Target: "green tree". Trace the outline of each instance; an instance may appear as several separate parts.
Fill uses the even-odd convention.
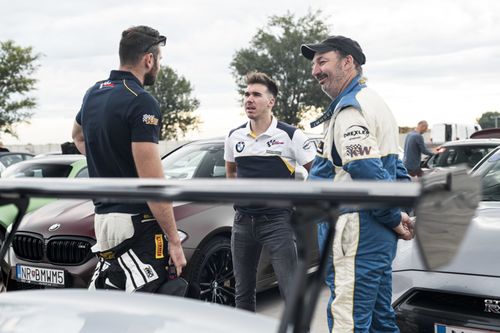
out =
[[[199,107],[200,103],[198,99],[191,96],[193,89],[190,82],[182,76],[180,76],[171,68],[167,66],[161,66],[156,82],[153,86],[148,87],[149,92],[157,99],[160,104],[160,109],[162,114],[161,139],[176,139],[183,136],[186,132],[197,128],[200,122],[199,117],[193,113]]]
[[[500,112],[496,111],[488,111],[484,113],[480,116],[480,117],[476,119],[476,121],[483,129],[490,128],[494,128],[500,125]]]
[[[36,100],[32,97],[27,96],[27,93],[34,89],[37,80],[31,77],[39,66],[37,62],[41,55],[33,53],[32,47],[25,47],[17,46],[11,39],[4,42],[0,42],[0,132],[16,136],[15,130],[13,125],[20,122],[28,120],[32,115],[31,111],[36,105]]]
[[[263,72],[269,75],[277,82],[280,91],[273,112],[279,120],[295,125],[299,125],[300,121],[308,116],[311,121],[313,116],[321,112],[331,101],[321,90],[319,85],[311,74],[311,63],[301,55],[300,46],[304,43],[313,43],[318,42],[328,37],[328,28],[322,15],[321,11],[310,12],[304,16],[297,18],[289,12],[283,16],[271,16],[268,23],[264,28],[259,29],[250,42],[250,47],[241,49],[236,52],[230,65],[238,87],[238,91],[242,96],[246,87],[245,76],[248,72],[255,71]]]

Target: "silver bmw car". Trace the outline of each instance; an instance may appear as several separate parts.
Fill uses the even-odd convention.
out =
[[[455,257],[449,264],[433,271],[425,269],[415,241],[399,243],[397,255],[393,265],[393,304],[401,332],[452,332],[463,333],[500,332],[500,148],[496,148],[475,166],[471,173],[482,178],[482,200]],[[442,218],[447,219],[447,214],[443,211]]]

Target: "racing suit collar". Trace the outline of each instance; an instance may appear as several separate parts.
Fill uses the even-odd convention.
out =
[[[310,127],[313,128],[323,123],[324,122],[330,120],[338,104],[341,99],[352,91],[361,84],[361,76],[357,75],[349,84],[331,103],[326,111],[318,118],[310,123]]]

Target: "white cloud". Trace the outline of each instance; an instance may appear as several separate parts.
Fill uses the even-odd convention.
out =
[[[500,2],[496,0],[443,0],[439,1],[389,0],[355,0],[344,2],[317,0],[307,2],[292,2],[288,0],[243,2],[231,0],[212,2],[197,0],[172,1],[152,0],[142,2],[122,0],[62,2],[54,0],[41,1],[11,1],[2,6],[0,40],[12,39],[21,45],[32,45],[36,51],[44,54],[37,77],[39,81],[35,95],[40,102],[31,126],[19,126],[21,140],[40,143],[67,141],[73,118],[79,108],[84,92],[95,81],[106,78],[110,70],[118,66],[117,48],[121,31],[129,26],[143,24],[153,26],[168,37],[167,45],[164,49],[164,62],[191,81],[195,89],[194,93],[201,101],[199,112],[203,119],[202,128],[190,137],[224,134],[243,120],[234,81],[228,66],[237,49],[248,46],[257,29],[265,25],[270,15],[284,15],[288,10],[300,17],[310,9],[322,8],[332,33],[347,35],[360,42],[367,56],[365,72],[369,79],[369,85],[378,91],[392,108],[400,125],[410,126],[424,117],[431,123],[450,121],[471,122],[483,112],[500,109],[500,86],[497,82],[500,72]]]

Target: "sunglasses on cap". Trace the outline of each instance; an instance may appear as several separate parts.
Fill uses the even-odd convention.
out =
[[[166,39],[168,39],[164,36],[159,36],[157,40],[149,45],[144,50],[145,53],[152,47],[156,45],[163,46],[167,45],[166,44]]]

